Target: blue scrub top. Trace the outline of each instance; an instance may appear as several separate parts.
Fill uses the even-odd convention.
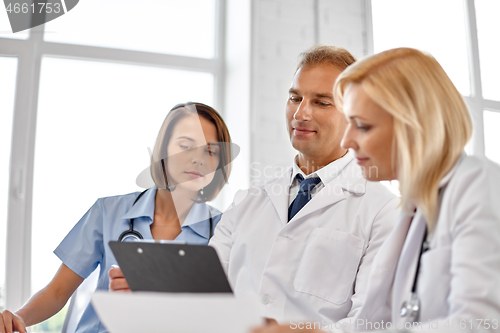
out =
[[[108,244],[109,241],[116,241],[123,232],[130,228],[130,219],[134,217],[134,230],[140,232],[144,239],[153,239],[149,226],[153,223],[156,188],[152,188],[145,192],[143,196],[133,205],[140,192],[98,199],[95,203],[68,234],[54,252],[66,266],[85,279],[100,265],[100,270],[97,290],[109,290],[109,279],[108,272],[112,265],[116,265],[117,263]],[[207,245],[209,240],[210,228],[208,205],[204,203],[194,203],[187,216],[181,228],[181,232],[175,240],[184,241],[190,244]],[[106,328],[102,325],[91,304],[89,304],[77,326],[76,332],[106,332]],[[221,212],[211,206],[214,229],[221,217]]]

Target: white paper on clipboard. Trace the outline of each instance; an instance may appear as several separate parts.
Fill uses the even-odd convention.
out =
[[[238,299],[229,294],[194,294],[138,292],[124,293],[101,291],[96,291],[92,297],[92,304],[97,314],[110,333],[162,332],[183,333],[247,333],[250,328],[263,323],[258,310],[258,303],[252,299]]]

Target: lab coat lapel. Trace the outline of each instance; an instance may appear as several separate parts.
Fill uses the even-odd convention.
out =
[[[409,297],[415,276],[416,269],[426,225],[426,221],[421,211],[417,211],[409,229],[398,263],[395,276],[392,298],[392,322],[396,323],[402,320],[400,313],[401,306],[405,300]]]
[[[290,222],[292,222],[306,216],[311,213],[332,205],[346,198],[345,191],[349,192],[355,195],[363,195],[366,190],[366,180],[361,176],[362,174],[360,170],[356,169],[356,165],[351,160],[337,177],[332,180],[309,201],[293,218]]]
[[[374,259],[371,269],[368,288],[369,292],[363,306],[360,311],[357,318],[370,319],[380,308],[385,306],[390,299],[391,289],[393,285],[394,278],[397,265],[411,222],[412,216],[408,214],[401,213],[397,223],[385,241],[382,245]]]
[[[264,190],[267,194],[276,211],[283,226],[288,223],[288,210],[289,198],[290,180],[292,172],[292,166],[279,177],[279,178],[274,181],[267,184],[264,188]]]

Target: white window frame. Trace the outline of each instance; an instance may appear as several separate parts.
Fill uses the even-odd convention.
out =
[[[473,136],[470,143],[472,154],[480,156],[485,156],[485,146],[483,112],[486,110],[500,113],[500,101],[496,101],[483,98],[482,91],[481,70],[480,65],[479,50],[475,4],[475,0],[462,0],[464,5],[467,46],[470,83],[470,96],[463,96],[468,107],[474,126]],[[366,21],[368,40],[368,48],[369,54],[373,54],[373,26],[372,19],[371,0],[365,0],[366,8]]]
[[[0,57],[16,57],[18,61],[10,159],[8,206],[7,218],[5,296],[5,305],[7,309],[15,310],[22,306],[31,295],[31,242],[32,220],[33,183],[37,111],[42,57],[46,56],[91,61],[107,62],[204,72],[214,74],[214,106],[224,117],[225,55],[225,14],[226,0],[216,0],[214,58],[208,59],[194,57],[81,45],[47,42],[43,40],[44,30],[43,25],[31,29],[27,40],[0,38]]]

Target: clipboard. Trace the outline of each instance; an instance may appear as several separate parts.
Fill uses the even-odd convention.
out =
[[[127,242],[109,241],[109,245],[132,291],[168,292],[173,293],[233,293],[215,249],[206,245],[193,245],[169,243]]]

